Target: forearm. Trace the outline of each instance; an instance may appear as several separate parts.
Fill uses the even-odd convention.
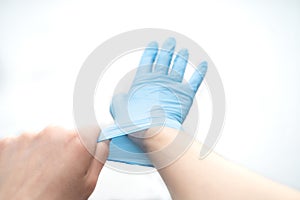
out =
[[[255,174],[226,160],[214,153],[212,153],[203,160],[199,159],[199,153],[202,145],[194,141],[186,152],[172,164],[168,166],[158,170],[166,184],[171,194],[174,199],[203,199],[207,200],[212,199],[239,199],[279,199],[300,199],[300,194],[298,192]],[[168,128],[164,128],[160,133],[153,137],[143,140],[143,146],[146,151],[158,151],[173,141],[177,134],[183,134],[181,137],[184,138],[188,137],[188,136],[175,130]],[[155,165],[159,164],[161,158],[154,156],[149,156]]]

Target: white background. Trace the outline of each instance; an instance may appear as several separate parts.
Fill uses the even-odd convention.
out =
[[[216,148],[217,152],[229,159],[276,181],[300,189],[300,160],[298,154],[300,150],[300,127],[299,123],[300,113],[299,67],[300,37],[300,2],[296,0],[253,1],[173,1],[32,1],[0,0],[0,137],[18,134],[23,130],[37,130],[50,123],[60,124],[69,127],[73,127],[72,110],[72,94],[75,79],[81,65],[92,50],[108,38],[125,31],[140,28],[162,28],[176,31],[189,37],[201,45],[215,63],[223,81],[226,95],[226,119],[221,138]],[[95,192],[90,199],[169,199],[168,193],[161,179],[156,173],[145,175],[132,175],[124,174],[105,168],[101,174]]]

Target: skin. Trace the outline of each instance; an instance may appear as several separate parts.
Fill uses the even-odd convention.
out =
[[[11,138],[7,138],[0,140],[0,199],[29,199],[33,200],[38,199],[73,199],[86,199],[90,196],[94,189],[100,172],[108,155],[109,143],[105,142],[96,144],[92,142],[98,135],[99,129],[90,128],[83,131],[90,137],[80,137],[75,130],[67,130],[57,127],[49,127],[38,133],[25,133],[17,137]],[[299,192],[264,178],[232,163],[227,161],[216,154],[212,152],[205,160],[200,160],[197,156],[202,145],[194,141],[189,149],[181,156],[175,160],[172,164],[162,168],[159,167],[161,158],[160,153],[150,157],[167,186],[173,199],[203,199],[207,200],[214,199],[226,199],[236,200],[244,199],[269,200],[267,199],[277,200],[285,199],[287,200],[300,199]],[[142,139],[131,136],[131,138],[147,152],[160,151],[170,144],[178,134],[182,134],[182,140],[188,136],[176,130],[167,127],[158,129],[153,128],[146,131],[145,134],[153,136]],[[164,152],[165,156],[171,156],[168,152]]]
[[[104,164],[96,159],[102,160],[106,160],[108,154],[109,142],[97,143],[88,142],[89,139],[95,141],[100,131],[98,128],[84,129],[92,136],[85,140],[85,144],[90,144],[89,148],[85,148],[76,131],[63,129],[58,127],[48,127],[38,133],[24,133],[17,137],[7,138],[0,140],[0,199],[20,199],[24,200],[28,199],[33,200],[41,199],[46,200],[58,200],[67,199],[78,200],[87,199],[94,190],[100,172]],[[94,155],[90,154],[86,149],[94,150]]]
[[[199,159],[199,153],[202,145],[194,141],[185,133],[169,128],[156,127],[147,130],[132,134],[129,137],[141,147],[145,152],[150,153],[149,157],[165,182],[173,199],[182,199],[187,200],[191,199],[218,200],[248,200],[252,199],[259,200],[278,199],[293,200],[300,199],[299,192],[271,181],[234,164],[227,161],[213,152],[203,160]],[[149,44],[150,48],[146,48],[141,59],[141,63],[137,72],[136,76],[141,76],[158,73],[163,74],[165,79],[179,86],[184,83],[183,79],[188,58],[188,54],[187,50],[180,50],[182,57],[176,57],[171,67],[173,52],[176,44],[175,39],[170,38],[165,41],[162,48],[168,51],[158,51],[158,44],[154,42]],[[196,93],[202,81],[207,69],[207,63],[199,65],[191,77],[188,81],[190,88]],[[174,110],[174,105],[165,101],[163,106],[167,111],[170,105]],[[177,115],[185,118],[186,116],[181,114],[179,107]],[[167,118],[174,119],[173,116],[166,116]],[[144,87],[148,83],[143,83]],[[149,92],[148,96],[153,95]],[[187,146],[191,147],[186,150]],[[182,155],[176,153],[183,153]]]
[[[176,161],[166,167],[160,168],[162,155],[167,156],[174,156],[169,151],[150,157],[155,166],[159,168],[158,171],[166,184],[173,199],[180,199],[191,200],[195,199],[214,200],[269,200],[300,200],[300,193],[297,191],[267,179],[230,162],[224,159],[215,153],[212,153],[204,159],[199,159],[199,153],[202,146],[199,142],[193,141],[190,147],[181,157],[174,159]],[[131,139],[143,148],[146,152],[163,151],[164,147],[170,144],[179,133],[182,138],[188,138],[186,134],[170,128],[158,128],[149,129],[145,134],[154,136],[141,139],[140,134],[138,138],[131,135]]]
[[[75,131],[54,127],[49,127],[37,134],[25,133],[17,137],[0,140],[0,199],[22,199],[65,200],[69,199],[76,200],[87,199],[94,190],[100,172],[108,156],[109,142],[96,143],[100,128],[84,128],[79,130],[80,134]],[[180,147],[184,147],[185,142],[190,141],[187,134],[170,128],[163,127],[157,127],[132,134],[128,136],[147,153],[160,152],[155,154],[150,154],[150,158],[166,184],[173,199],[186,200],[200,199],[209,200],[272,200],[300,200],[299,192],[255,174],[226,160],[214,153],[202,160],[197,157],[202,145],[192,140],[191,146],[181,155],[174,154]],[[157,43],[151,43],[150,48],[145,50],[141,63],[138,74],[149,73],[157,54],[158,48]],[[155,71],[167,75],[175,44],[174,39],[169,39],[165,46],[171,52],[159,54],[158,59],[159,64]],[[167,77],[178,82],[182,81],[188,55],[186,51],[181,52],[185,56],[185,60],[175,59],[173,68],[178,71]],[[200,74],[194,73],[190,82],[195,94],[202,80],[207,68],[200,68]],[[177,136],[180,138],[175,145],[169,145]],[[164,161],[171,158],[173,162],[166,166]]]

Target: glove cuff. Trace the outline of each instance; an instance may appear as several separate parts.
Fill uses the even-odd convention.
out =
[[[182,128],[182,124],[177,121],[172,119],[165,119],[163,123],[161,122],[149,122],[152,120],[147,119],[141,120],[137,122],[134,123],[139,125],[133,125],[132,123],[128,124],[124,124],[120,125],[116,124],[116,123],[103,129],[98,139],[98,143],[99,142],[121,136],[145,130],[154,127],[160,127],[158,126],[165,127],[173,128],[179,130],[183,129]]]

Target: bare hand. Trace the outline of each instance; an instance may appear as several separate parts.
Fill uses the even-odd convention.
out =
[[[79,199],[87,199],[94,189],[100,172],[108,155],[108,142],[96,143],[97,138],[100,131],[98,128],[85,130],[91,134],[90,139],[96,142],[84,142],[89,145],[90,150],[94,150],[96,158],[88,152],[86,148],[76,131],[72,130],[67,130],[57,127],[49,127],[37,134],[26,133],[14,138],[7,138],[0,140],[0,199],[32,199],[30,200],[41,199],[45,200],[64,199],[70,199],[74,200]]]

